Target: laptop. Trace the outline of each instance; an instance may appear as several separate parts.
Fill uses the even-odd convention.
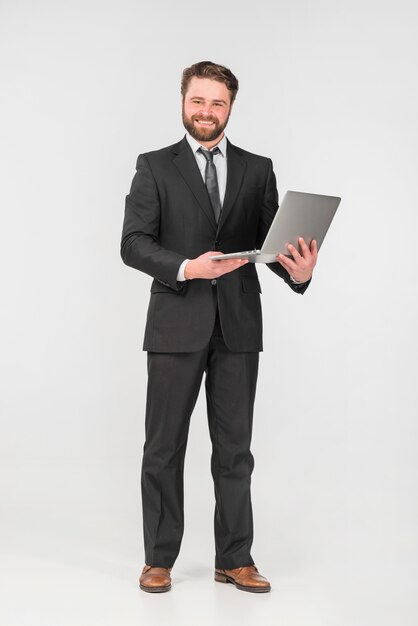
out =
[[[283,254],[292,258],[287,246],[290,242],[300,251],[298,237],[303,237],[308,246],[314,238],[319,250],[341,200],[340,197],[329,196],[293,191],[287,191],[271,225],[261,250],[253,250],[210,256],[210,260],[219,260],[231,258],[242,258],[254,263],[266,263],[275,262],[277,254]]]

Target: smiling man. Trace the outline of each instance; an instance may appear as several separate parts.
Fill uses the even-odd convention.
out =
[[[187,96],[184,92],[182,112],[183,123],[189,134],[204,145],[209,148],[218,143],[228,122],[232,106],[232,102],[225,85],[209,78],[200,78],[193,76],[190,80],[187,89]]]
[[[278,207],[276,183],[271,160],[248,152],[231,144],[224,133],[238,89],[238,80],[227,67],[204,61],[184,69],[181,86],[183,123],[187,133],[181,141],[168,147],[138,156],[136,173],[126,203],[120,254],[126,264],[153,277],[143,348],[148,352],[148,382],[145,425],[146,434],[141,477],[145,563],[139,582],[141,589],[150,592],[163,592],[171,589],[171,571],[179,552],[183,533],[183,471],[190,419],[204,374],[209,428],[212,445],[211,467],[215,493],[215,581],[234,584],[240,591],[269,592],[271,583],[259,573],[251,554],[253,531],[250,485],[254,462],[250,447],[259,353],[263,349],[260,288],[255,265],[239,259],[212,261],[209,257],[215,253],[260,248]],[[280,255],[275,262],[268,265],[294,292],[302,294],[308,287],[317,258],[316,241],[309,248],[302,239],[299,250],[289,245],[292,259]]]

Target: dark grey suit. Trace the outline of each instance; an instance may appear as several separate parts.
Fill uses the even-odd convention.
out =
[[[231,568],[251,564],[252,520],[250,493],[250,478],[253,465],[250,444],[259,352],[262,348],[261,291],[255,265],[250,263],[213,281],[198,279],[177,283],[177,274],[183,260],[194,258],[210,250],[219,250],[225,253],[257,248],[261,246],[278,207],[276,183],[271,160],[227,144],[227,186],[220,219],[217,225],[210,200],[192,151],[185,137],[180,142],[166,148],[139,156],[136,173],[127,199],[120,254],[125,263],[153,277],[143,349],[148,351],[149,378],[142,483],[146,560],[149,565],[171,567],[178,553],[183,532],[182,497],[182,475],[189,420],[205,371],[209,424],[213,447],[212,470],[215,484],[216,506],[215,515],[216,567]],[[268,266],[296,292],[303,294],[309,283],[293,284],[286,270],[277,262]]]

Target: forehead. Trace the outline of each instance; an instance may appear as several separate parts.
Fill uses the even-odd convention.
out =
[[[228,103],[230,100],[230,94],[228,89],[224,83],[207,78],[192,77],[189,83],[186,95],[187,98],[200,97],[209,100],[223,100]]]

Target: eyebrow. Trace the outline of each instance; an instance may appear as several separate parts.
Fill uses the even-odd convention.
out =
[[[221,99],[215,99],[211,101],[213,102],[227,104],[227,102]],[[204,100],[206,99],[201,96],[197,96],[191,96],[190,98],[191,100],[196,99]]]

